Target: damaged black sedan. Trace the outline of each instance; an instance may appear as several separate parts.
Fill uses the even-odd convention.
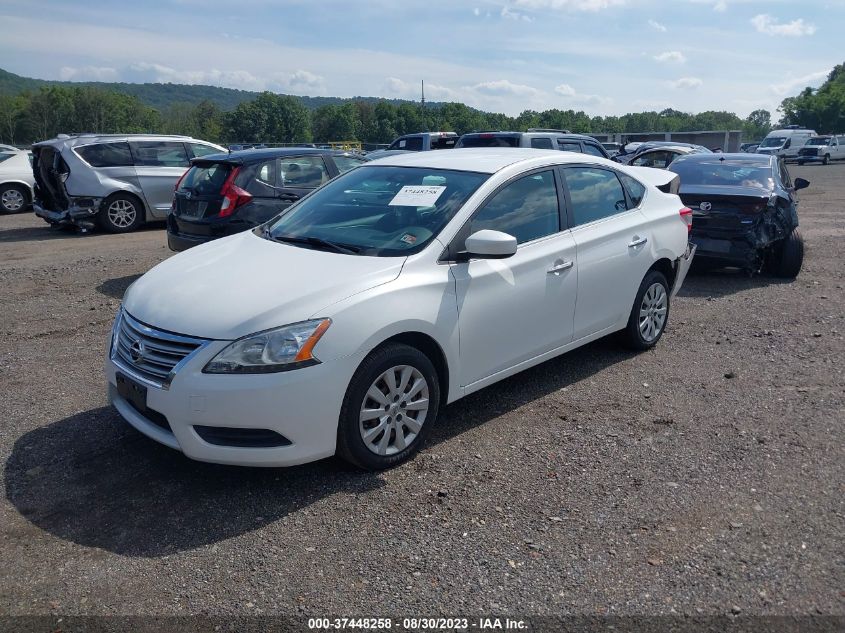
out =
[[[668,168],[680,176],[680,197],[693,212],[691,239],[697,246],[696,260],[701,264],[724,267],[738,267],[752,273],[765,271],[780,277],[795,278],[802,267],[804,250],[803,241],[798,228],[797,191],[810,185],[806,179],[798,178],[793,182],[783,162],[773,155],[741,154],[693,154],[679,157]]]

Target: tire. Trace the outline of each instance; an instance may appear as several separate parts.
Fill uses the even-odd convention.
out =
[[[830,164],[830,155],[828,154],[827,153],[824,157],[822,162],[825,166]]]
[[[670,305],[670,289],[665,276],[659,271],[651,270],[646,275],[641,283],[631,310],[626,328],[621,333],[622,343],[628,348],[641,351],[654,347],[661,338],[668,320]]]
[[[805,164],[805,162],[803,161],[798,161],[797,165],[798,164],[800,166],[804,166]]]
[[[438,416],[441,392],[437,372],[430,359],[416,348],[404,344],[392,343],[374,350],[361,363],[349,384],[340,413],[337,440],[337,456],[364,470],[380,470],[390,468],[404,462],[419,449]],[[388,381],[392,381],[392,390]]]
[[[773,253],[772,267],[772,271],[777,277],[795,279],[802,268],[804,253],[804,245],[802,235],[796,226],[787,237],[783,239]]]
[[[143,224],[145,211],[143,205],[137,197],[129,194],[119,193],[110,196],[101,204],[101,208],[96,217],[98,225],[104,230],[111,233],[125,233],[133,231]]]
[[[7,184],[0,187],[0,213],[7,214],[19,213],[25,211],[30,203],[29,194],[23,186],[12,184]]]

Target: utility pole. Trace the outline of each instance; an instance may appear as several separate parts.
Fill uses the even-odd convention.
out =
[[[421,80],[421,113],[423,125],[425,127],[424,131],[429,131],[425,115],[425,107],[424,84],[424,80]]]

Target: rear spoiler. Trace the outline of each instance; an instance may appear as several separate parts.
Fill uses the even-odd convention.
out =
[[[680,188],[680,177],[673,172],[667,170],[644,167],[627,167],[632,175],[656,187],[664,193],[678,195]]]

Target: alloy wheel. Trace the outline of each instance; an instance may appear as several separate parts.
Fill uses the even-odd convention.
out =
[[[359,415],[359,430],[365,446],[372,452],[382,456],[395,454],[401,452],[413,443],[419,435],[429,410],[429,385],[422,373],[411,365],[397,365],[387,370],[377,377],[366,393]]]
[[[640,333],[644,341],[648,343],[654,341],[661,333],[665,325],[668,308],[668,300],[666,290],[661,283],[653,283],[648,289],[643,296],[639,316],[639,327]]]
[[[134,204],[127,200],[123,199],[119,199],[113,201],[109,206],[107,210],[107,215],[110,222],[117,228],[126,228],[132,225],[135,221],[137,214]]]

